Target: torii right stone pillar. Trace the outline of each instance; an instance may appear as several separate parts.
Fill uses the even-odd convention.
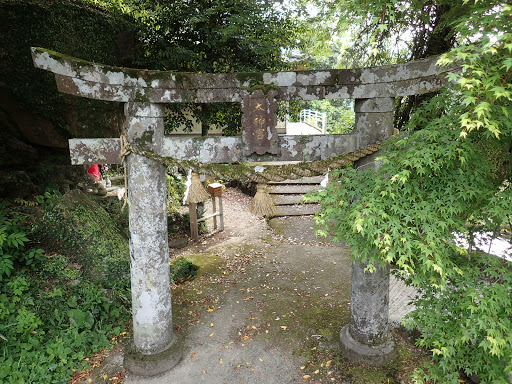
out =
[[[395,356],[394,343],[389,333],[388,323],[389,309],[389,263],[384,267],[377,266],[376,270],[372,273],[365,271],[367,264],[361,262],[357,259],[352,264],[351,309],[350,323],[340,331],[340,343],[343,356],[351,362],[377,366],[384,364]],[[355,101],[356,123],[356,134],[358,138],[358,147],[363,147],[376,142],[384,140],[392,135],[393,125],[394,98],[375,98],[373,99],[359,99]],[[355,166],[359,171],[371,167],[375,169],[379,166],[375,161],[375,154],[356,162]]]

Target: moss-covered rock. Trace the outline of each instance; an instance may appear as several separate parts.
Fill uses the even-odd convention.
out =
[[[127,238],[122,234],[108,214],[98,203],[79,190],[72,190],[56,200],[54,204],[45,210],[41,218],[34,228],[32,237],[40,241],[42,245],[47,251],[60,253],[67,256],[72,262],[80,265],[83,273],[93,280],[98,280],[104,287],[114,289],[127,287],[129,279],[129,247]]]
[[[171,282],[175,283],[175,284],[183,282],[187,280],[193,279],[196,274],[199,267],[194,264],[190,261],[185,258],[181,257],[173,261],[170,266],[170,276]]]

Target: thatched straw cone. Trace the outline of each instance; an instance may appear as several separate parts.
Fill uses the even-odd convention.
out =
[[[201,203],[208,200],[211,197],[201,183],[199,174],[195,173],[192,173],[191,183],[188,194],[187,203]]]
[[[268,194],[267,186],[263,184],[259,184],[257,187],[257,191],[251,203],[250,212],[256,215],[261,216],[273,216],[277,213],[277,209],[269,193]]]

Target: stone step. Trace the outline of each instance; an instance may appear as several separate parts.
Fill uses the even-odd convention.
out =
[[[295,216],[312,215],[318,212],[321,206],[318,204],[307,204],[305,205],[290,205],[278,206],[276,215],[273,217],[290,216]]]
[[[276,194],[304,194],[311,191],[317,190],[321,187],[318,185],[310,185],[306,184],[290,185],[282,185],[278,184],[276,185],[269,185],[269,193]]]
[[[290,184],[294,185],[299,184],[319,184],[323,180],[325,176],[320,175],[320,176],[307,177],[303,177],[299,179],[294,180],[290,179],[278,182],[270,182],[267,184],[271,185],[275,185]]]
[[[288,194],[290,195],[273,195],[274,204],[277,205],[289,205],[298,204],[303,202],[304,195],[300,194],[296,195]]]

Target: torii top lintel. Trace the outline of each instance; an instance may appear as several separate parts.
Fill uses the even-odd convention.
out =
[[[242,137],[196,138],[163,138],[158,145],[159,154],[185,160],[199,159],[203,162],[223,163],[245,161],[307,161],[327,158],[358,149],[385,139],[392,133],[392,115],[394,108],[394,97],[415,95],[438,90],[448,82],[437,63],[438,57],[403,64],[361,69],[307,71],[205,74],[193,73],[182,73],[113,67],[85,61],[42,48],[31,48],[35,67],[55,73],[58,91],[76,96],[107,101],[122,102],[128,105],[145,105],[150,109],[135,107],[136,115],[163,118],[163,104],[183,102],[196,103],[239,102],[242,106]],[[342,99],[355,98],[356,130],[351,135],[278,136],[275,127],[277,123],[276,109],[278,100]],[[120,139],[69,139],[72,164],[91,163],[112,163],[120,161]],[[135,117],[133,110],[125,108],[126,117]]]
[[[383,97],[395,97],[415,95],[438,90],[446,83],[444,76],[438,76],[441,69],[437,64],[438,57],[403,64],[361,69],[277,72],[203,74],[193,73],[183,73],[122,68],[102,65],[67,56],[42,48],[31,48],[35,67],[55,73],[56,80],[59,91],[78,96],[108,101],[125,102],[173,103],[184,102],[196,103],[243,102],[243,94],[256,89],[255,82],[265,91],[274,90],[276,100],[292,100],[339,99],[345,98],[360,99]]]

